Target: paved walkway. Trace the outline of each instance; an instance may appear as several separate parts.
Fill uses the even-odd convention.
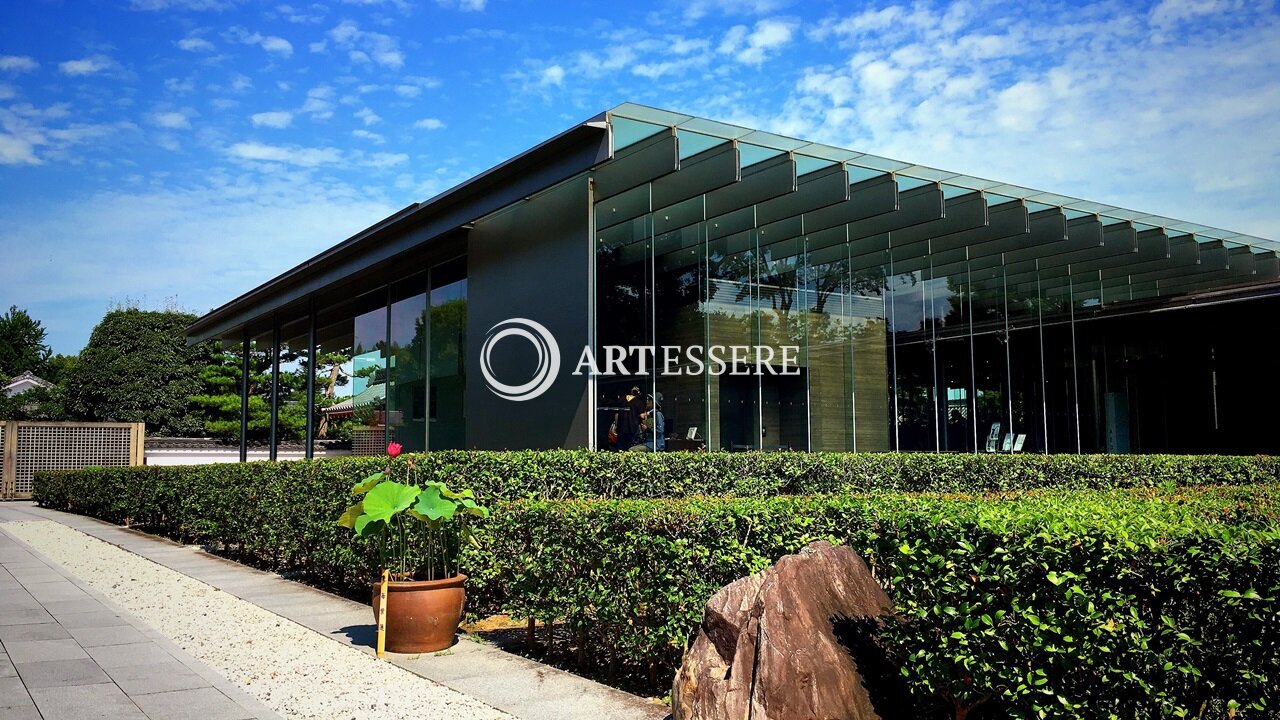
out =
[[[0,718],[7,720],[278,720],[278,716],[208,668],[57,566],[4,532],[0,523],[0,653]],[[0,522],[18,519],[43,519],[12,505],[0,505]]]
[[[545,665],[463,638],[447,654],[424,656],[387,655],[393,664],[477,699],[497,709],[527,720],[661,719],[669,716],[666,707]],[[335,640],[373,654],[374,627],[369,607],[206,553],[194,546],[185,546],[85,517],[38,508],[29,503],[0,503],[0,523],[9,520],[53,520],[122,548],[296,622]],[[219,715],[197,714],[189,717],[213,720]],[[7,686],[0,684],[0,698],[9,695]],[[7,606],[0,604],[0,617],[8,617]],[[0,603],[4,603],[4,590],[0,590]],[[271,715],[247,715],[243,717],[267,717]],[[70,580],[58,573],[58,580]],[[47,572],[48,565],[37,559]]]

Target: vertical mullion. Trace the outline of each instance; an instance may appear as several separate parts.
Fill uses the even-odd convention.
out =
[[[240,398],[241,402],[240,423],[240,462],[247,462],[247,444],[249,396],[248,391],[249,386],[251,342],[247,325],[242,331],[242,345]]]
[[[315,429],[315,377],[317,366],[316,314],[313,302],[308,315],[308,340],[307,359],[308,375],[306,385],[306,424],[304,457],[311,460],[314,456]]]
[[[279,365],[281,338],[281,331],[278,317],[273,319],[271,351],[272,353],[271,380],[270,426],[269,435],[269,460],[277,460],[277,446],[279,438],[278,425],[279,397]]]
[[[896,291],[892,286],[894,282],[893,262],[894,254],[893,250],[892,233],[889,233],[888,271],[886,275],[886,304],[888,308],[888,335],[891,357],[893,434],[893,450],[900,452],[898,379],[896,344],[896,314],[895,309],[896,303],[894,297]]]

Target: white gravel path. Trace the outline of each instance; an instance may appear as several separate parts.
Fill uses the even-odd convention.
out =
[[[474,699],[323,636],[301,625],[118,547],[52,521],[6,522],[3,528],[58,564],[245,690],[285,718],[339,720],[405,718],[482,719],[511,717]]]

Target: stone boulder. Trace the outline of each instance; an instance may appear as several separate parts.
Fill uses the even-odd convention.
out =
[[[858,554],[848,547],[815,541],[799,553],[781,558],[773,567],[727,585],[709,600],[698,635],[685,655],[671,693],[674,720],[880,720],[858,664],[849,649],[849,627],[874,627],[878,618],[890,611],[893,605]]]

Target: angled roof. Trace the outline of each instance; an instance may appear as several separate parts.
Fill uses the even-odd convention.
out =
[[[806,179],[844,177],[844,195],[830,202],[851,204],[850,187],[885,181],[893,187],[892,205],[931,191],[948,203],[981,205],[981,223],[950,234],[951,255],[937,255],[938,262],[956,263],[966,236],[1022,273],[1045,266],[1098,272],[1099,284],[1126,274],[1130,297],[1165,297],[1175,285],[1181,293],[1229,275],[1231,284],[1248,275],[1249,282],[1272,281],[1280,269],[1280,243],[1251,235],[1040,190],[1013,185],[626,102],[584,122],[435,197],[407,207],[201,317],[187,329],[191,342],[220,337],[282,308],[295,307],[312,294],[339,286],[353,274],[390,269],[403,254],[464,229],[477,219],[586,170],[594,171],[597,181],[595,198],[603,206],[616,201],[629,207],[606,218],[597,211],[597,232],[615,221],[691,201],[700,191],[727,193],[726,185],[747,186],[746,177],[767,166],[790,171],[790,186],[781,192],[800,195]],[[926,253],[934,252],[930,239],[938,226],[920,218],[914,224]],[[792,218],[805,228],[804,216],[816,209],[829,218],[840,213],[802,201]],[[1006,221],[1022,229],[1000,236],[992,226],[1002,211]],[[666,182],[665,201],[654,190],[630,197],[644,185]],[[752,202],[753,189],[743,189],[732,202]],[[682,215],[685,219],[710,220],[710,206],[703,204],[701,217]],[[1036,221],[1052,221],[1052,231],[1037,232]],[[1099,254],[1085,246],[1097,235],[1097,246],[1109,245]],[[758,195],[776,206],[786,205],[779,196]],[[1184,264],[1205,271],[1189,279]],[[764,177],[755,177],[753,187],[765,185]],[[715,163],[698,163],[716,155]]]
[[[38,387],[45,388],[52,388],[53,384],[35,375],[29,371],[24,371],[23,373],[8,380],[4,385],[0,387],[4,394],[12,396]]]
[[[896,177],[931,182],[983,192],[988,195],[1021,200],[1045,206],[1057,206],[1067,210],[1093,214],[1165,229],[1173,233],[1193,234],[1206,238],[1280,252],[1280,242],[1223,229],[1079,198],[976,177],[823,144],[806,141],[726,123],[633,103],[623,103],[606,113],[612,123],[618,118],[648,124],[657,132],[668,127],[757,147],[842,163],[856,168],[893,173]],[[635,142],[644,137],[633,129],[626,141]],[[624,148],[615,142],[614,152]]]

